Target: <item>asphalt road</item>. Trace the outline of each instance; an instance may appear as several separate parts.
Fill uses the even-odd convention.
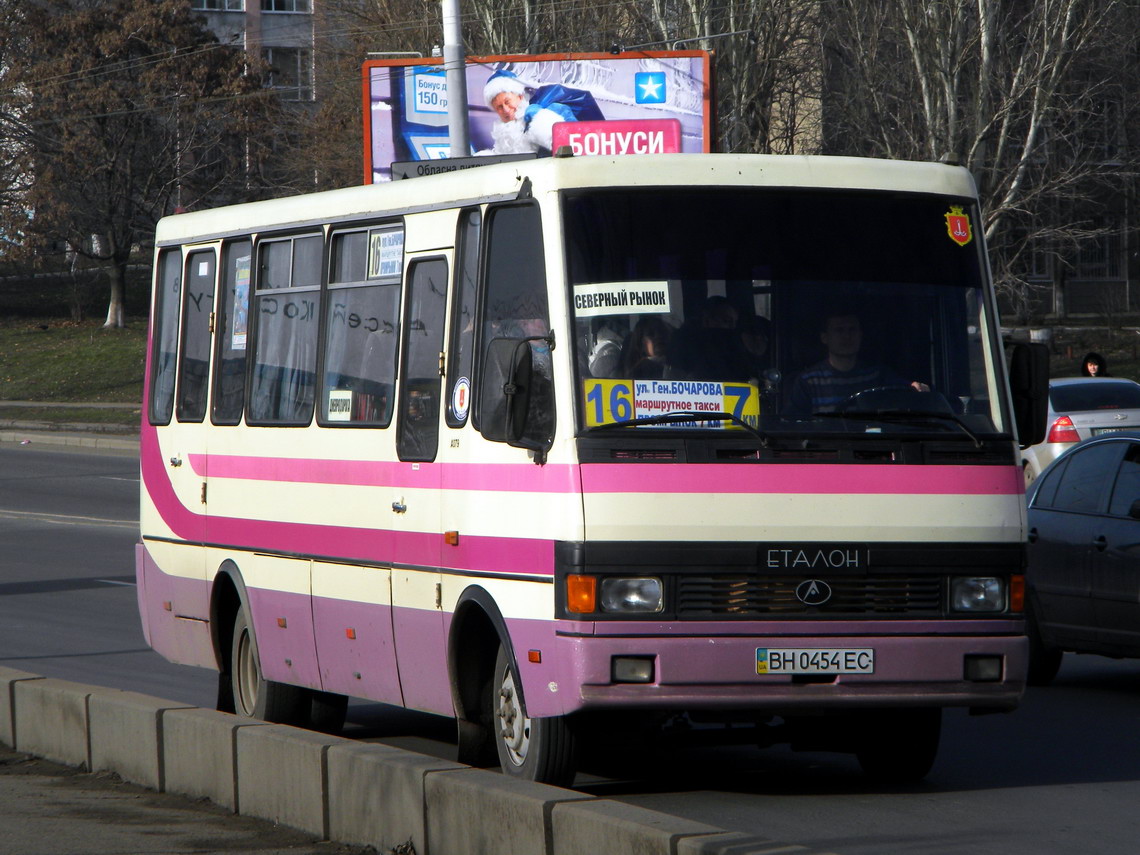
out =
[[[832,754],[797,754],[785,749],[704,748],[630,759],[604,777],[579,776],[578,789],[735,830],[832,849],[844,855],[1135,855],[1140,836],[1140,661],[1069,655],[1054,686],[1030,690],[1021,709],[1012,714],[974,718],[959,710],[947,713],[939,761],[924,785],[891,792],[868,786],[851,757]],[[208,707],[214,702],[215,676],[203,670],[170,665],[145,647],[137,621],[132,583],[137,481],[135,459],[0,446],[0,664],[55,677],[137,691]],[[451,721],[357,701],[350,709],[349,735],[453,757]]]

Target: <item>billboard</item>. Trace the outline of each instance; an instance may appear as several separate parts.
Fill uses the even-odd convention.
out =
[[[442,59],[371,60],[363,66],[365,184],[391,180],[393,162],[424,161],[450,157],[475,158],[488,155],[547,156],[560,145],[570,145],[577,155],[598,155],[678,152],[707,152],[711,150],[711,90],[709,53],[701,51],[610,53],[467,57],[466,72],[470,149],[452,154],[448,132],[448,86]]]

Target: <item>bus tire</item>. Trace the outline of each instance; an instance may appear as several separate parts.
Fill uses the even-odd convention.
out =
[[[309,694],[311,702],[310,706],[309,719],[306,726],[316,731],[331,735],[340,735],[346,718],[348,702],[348,696],[316,690],[310,690]]]
[[[527,716],[518,689],[519,682],[506,651],[500,646],[496,658],[491,696],[491,721],[496,735],[495,744],[503,773],[512,777],[560,786],[570,786],[576,772],[573,734],[564,716],[531,719]]]
[[[856,755],[862,770],[873,782],[890,785],[916,784],[928,774],[936,758],[940,738],[942,712],[940,708],[881,710],[859,718]]]
[[[235,713],[243,717],[278,723],[296,724],[302,720],[306,710],[307,692],[299,687],[266,680],[263,676],[255,637],[245,610],[241,607],[236,614],[231,649],[231,675]]]

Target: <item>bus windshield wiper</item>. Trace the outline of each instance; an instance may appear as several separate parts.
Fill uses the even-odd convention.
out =
[[[762,447],[768,448],[769,440],[767,435],[744,420],[732,414],[722,411],[697,412],[693,411],[674,411],[655,415],[638,417],[622,421],[609,422],[587,428],[588,432],[630,427],[666,424],[674,424],[678,422],[703,421],[727,421],[742,428],[755,437]]]
[[[883,411],[874,411],[816,412],[811,415],[817,418],[848,419],[855,419],[866,421],[905,422],[914,419],[928,419],[952,423],[961,429],[978,448],[982,448],[982,443],[978,436],[970,429],[960,417],[953,413],[945,411],[909,410],[894,409]]]

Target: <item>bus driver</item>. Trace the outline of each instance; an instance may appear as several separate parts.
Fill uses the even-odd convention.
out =
[[[918,391],[929,392],[929,386],[919,381],[908,383],[888,367],[860,361],[859,356],[862,343],[862,331],[859,316],[849,309],[831,311],[823,317],[819,337],[828,352],[823,360],[801,372],[794,384],[790,400],[790,410],[795,413],[835,412],[849,398],[872,388],[909,386]]]

